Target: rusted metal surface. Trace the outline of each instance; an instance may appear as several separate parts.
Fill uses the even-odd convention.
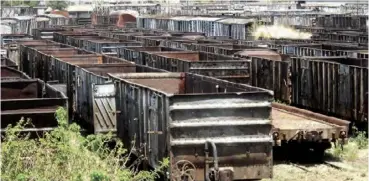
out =
[[[140,41],[139,38],[140,37],[145,36],[143,37],[152,36],[156,36],[156,34],[152,33],[135,32],[119,32],[115,33],[111,33],[109,36],[110,38],[122,40],[133,40]]]
[[[11,67],[3,66],[1,66],[1,80],[6,80],[23,79],[30,79],[30,77],[24,73],[17,70]]]
[[[207,75],[234,82],[250,84],[251,80],[251,72],[250,67],[251,61],[245,59],[215,54],[202,52],[182,51],[174,52],[148,52],[147,59],[145,62],[147,66],[158,68],[173,72],[192,72],[204,75]]]
[[[0,42],[2,46],[6,44],[14,42],[20,40],[32,40],[32,37],[30,35],[26,34],[2,34],[0,38]]]
[[[285,54],[291,54],[295,56],[348,56],[354,58],[358,58],[358,52],[356,52],[361,50],[366,52],[367,53],[368,48],[366,47],[362,47],[353,45],[337,44],[299,44],[295,45],[291,44],[293,45],[282,45],[282,53]]]
[[[261,48],[242,45],[234,44],[222,43],[224,44],[202,45],[195,45],[198,46],[194,48],[191,50],[198,51],[202,51],[219,54],[224,55],[232,55],[236,53],[237,52],[247,49],[253,49],[257,48],[259,49]]]
[[[70,36],[97,36],[97,34],[96,33],[82,32],[67,31],[64,31],[60,32],[54,32],[53,37],[53,41],[55,41],[61,43],[67,44],[67,37]]]
[[[321,121],[323,125],[324,124],[328,123],[333,125],[337,127],[341,127],[342,131],[344,131],[348,132],[350,122],[346,120],[344,120],[334,117],[324,115],[310,111],[303,109],[298,108],[279,103],[273,102],[272,104],[273,108],[286,111],[293,114],[294,113],[299,116],[305,117],[311,119]],[[301,127],[302,126],[298,127],[301,128]]]
[[[272,103],[273,108],[272,113],[272,120],[273,128],[272,133],[274,137],[274,146],[284,146],[282,142],[300,141],[313,143],[326,142],[328,143],[332,141],[335,141],[342,132],[348,133],[349,127],[350,122],[345,120],[338,119],[333,117],[325,116],[320,114],[305,110],[281,104],[277,103]],[[301,135],[297,136],[297,133],[302,133]],[[325,149],[331,148],[328,145]],[[337,137],[332,137],[332,135],[337,135]]]
[[[255,57],[267,59],[277,61],[282,61],[286,59],[286,55],[283,55],[276,52],[272,50],[265,49],[261,49],[258,47],[254,47],[254,49],[246,49],[242,51],[237,52],[236,51],[235,56],[240,57]]]
[[[142,44],[141,42],[133,41],[127,41],[121,42],[117,40],[107,39],[100,39],[98,40],[90,40],[86,41],[86,46],[87,46],[86,50],[95,52],[100,53],[115,55],[117,54],[117,49],[118,47],[131,46],[141,46]]]
[[[82,54],[80,55],[74,55],[54,56],[50,57],[50,61],[48,67],[48,76],[49,76],[48,80],[58,80],[59,83],[68,85],[67,86],[67,94],[69,106],[69,115],[72,115],[74,107],[73,108],[74,101],[74,97],[73,97],[75,89],[76,83],[75,69],[77,64],[88,64],[95,63],[99,64],[104,63],[101,55],[91,54]]]
[[[301,58],[303,58],[311,60],[318,60],[322,61],[333,62],[346,65],[350,65],[362,67],[366,68],[368,65],[368,59],[363,58],[365,57],[359,58],[354,58],[343,56],[334,56],[330,57],[320,56],[305,56]]]
[[[25,120],[29,118],[32,122],[31,123],[35,126],[33,131],[38,131],[44,128],[55,128],[58,124],[55,118],[55,112],[58,107],[63,107],[67,108],[67,100],[66,96],[49,85],[39,80],[32,79],[34,80],[17,80],[1,82],[1,117],[2,121],[1,128],[2,132],[10,124],[15,125],[23,116]],[[33,128],[32,126],[28,128]]]
[[[87,55],[93,55],[93,53],[81,49],[75,48],[58,48],[38,47],[36,48],[30,48],[29,51],[31,54],[31,61],[33,64],[35,68],[34,69],[34,73],[33,77],[35,78],[39,78],[45,81],[49,81],[49,67],[51,63],[50,59],[52,56],[57,57],[69,57],[75,55],[82,55],[80,56]]]
[[[298,58],[292,58],[291,61],[292,85],[292,103],[295,105],[300,106],[325,113],[326,114],[332,114],[347,119],[358,121],[366,121],[368,118],[367,102],[368,86],[368,71],[367,67],[360,67],[351,65],[347,65],[323,60]]]
[[[259,87],[274,91],[274,96],[276,100],[279,100],[287,103],[291,103],[291,86],[290,69],[290,65],[289,61],[277,61],[263,58],[251,57],[251,71],[252,77],[251,86]]]
[[[48,71],[49,76],[48,80],[57,80],[59,84],[63,84],[66,85],[66,90],[69,101],[69,114],[75,116],[89,123],[93,126],[97,126],[96,118],[104,118],[104,112],[96,112],[96,117],[93,108],[95,103],[92,97],[93,93],[92,84],[101,84],[107,82],[107,73],[138,72],[160,72],[160,70],[148,67],[135,65],[130,62],[114,57],[104,55],[90,54],[80,54],[78,55],[55,55],[50,58],[50,63]],[[110,130],[109,126],[94,127],[95,132],[106,132]],[[99,97],[102,99],[96,101],[103,101],[106,99]]]
[[[19,52],[19,58],[18,62],[19,62],[19,69],[30,75],[34,71],[32,63],[29,61],[31,61],[29,53],[29,48],[34,47],[32,48],[39,47],[58,48],[66,47],[70,47],[70,46],[58,43],[52,41],[40,40],[35,40],[31,41],[22,41],[18,42]]]
[[[93,39],[101,39],[101,37],[97,36],[68,36],[66,39],[66,44],[76,47],[80,48],[84,48],[84,44],[82,43],[86,40]]]
[[[360,31],[352,31],[354,30],[347,31],[347,29],[342,29],[341,31],[337,31],[327,32],[316,33],[316,36],[320,38],[332,41],[341,42],[348,43],[346,42],[355,43],[360,43],[365,45],[366,47],[367,45],[368,39],[368,35],[366,32]]]
[[[17,63],[13,61],[8,58],[4,57],[1,57],[1,66],[5,66],[10,67],[17,69],[19,67],[15,64]]]
[[[147,56],[147,52],[157,52],[166,51],[164,52],[173,51],[181,51],[178,49],[176,49],[164,47],[134,47],[128,46],[130,47],[122,47],[118,49],[118,54],[117,56],[126,60],[134,62],[137,64],[144,65],[146,65]]]
[[[209,168],[205,170],[205,161],[210,158],[206,157],[204,146],[207,140],[215,143],[219,160],[218,165],[221,170],[228,168],[232,170],[234,179],[255,179],[270,178],[272,174],[272,140],[269,134],[271,130],[270,118],[272,94],[265,90],[241,84],[237,84],[199,75],[186,73],[138,73],[134,74],[110,74],[112,79],[116,82],[116,103],[117,109],[120,113],[117,118],[118,136],[123,139],[125,144],[136,148],[135,153],[144,157],[152,167],[158,167],[160,159],[169,156],[171,169],[170,178],[174,179],[181,176],[175,168],[187,162],[196,167],[191,176],[199,180],[204,180],[204,173],[210,171],[214,166],[211,162]],[[134,144],[130,141],[135,140]]]
[[[363,29],[367,28],[367,24],[366,23],[368,19],[369,18],[365,15],[323,15],[325,16],[321,16],[317,17],[317,21],[316,22],[317,26],[325,27],[338,28],[344,28],[349,29],[347,28],[358,29]]]
[[[32,29],[32,35],[34,40],[44,40],[42,39],[48,40],[52,40],[53,38],[53,32],[61,31],[65,31],[65,29],[59,28],[40,28],[36,29]]]
[[[114,106],[115,102],[115,94],[113,95],[114,99],[112,100],[111,94],[104,96],[101,92],[99,88],[98,88],[97,92],[94,92],[95,89],[91,86],[94,85],[97,87],[104,87],[103,85],[107,80],[107,73],[118,73],[151,72],[157,72],[162,71],[153,68],[131,64],[130,62],[125,62],[118,58],[111,57],[107,57],[111,62],[115,60],[115,61],[120,63],[96,64],[86,64],[78,65],[75,70],[76,81],[75,85],[75,91],[73,97],[75,100],[76,112],[80,114],[80,117],[89,122],[94,128],[95,133],[99,133],[111,131],[116,132],[116,119],[114,118],[116,113],[112,111],[114,109],[108,105]],[[109,86],[106,87],[110,90]],[[112,94],[115,92],[112,90]],[[114,100],[114,103],[110,102]]]
[[[65,45],[53,45],[51,46],[43,46],[27,47],[26,51],[25,52],[23,57],[27,57],[27,59],[23,59],[23,65],[28,66],[28,70],[25,72],[33,78],[40,78],[46,81],[48,80],[43,79],[44,66],[47,62],[48,54],[55,54],[53,55],[60,54],[71,53],[73,54],[74,52],[72,47]],[[44,53],[39,53],[41,52],[46,52]]]

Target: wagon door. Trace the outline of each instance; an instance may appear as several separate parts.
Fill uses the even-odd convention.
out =
[[[119,131],[122,136],[125,145],[132,147],[134,146],[139,152],[143,150],[138,149],[142,147],[142,145],[140,145],[146,141],[142,138],[143,132],[143,127],[144,125],[142,117],[142,112],[140,108],[142,97],[140,93],[140,89],[138,87],[131,85],[127,85],[124,89],[124,98],[125,104],[118,106],[120,107],[124,105],[122,117],[119,121],[119,128],[123,128],[119,130]],[[126,107],[125,105],[130,105]],[[134,141],[134,143],[131,142]],[[123,125],[122,123],[123,120]]]
[[[342,115],[351,115],[351,104],[352,96],[350,84],[350,67],[347,65],[340,64],[338,74],[339,74],[338,95],[338,100],[339,114]]]
[[[115,97],[116,91],[114,83],[108,83],[104,84],[94,84],[92,85],[93,93],[92,91],[93,111],[93,115],[94,113],[93,119],[94,131],[95,133],[110,132],[108,131],[116,132],[116,106]]]
[[[309,61],[307,60],[301,60],[300,69],[300,78],[301,86],[299,91],[300,93],[300,98],[299,102],[304,106],[309,106],[312,98],[311,94],[312,90],[311,79],[311,73],[309,67]]]
[[[149,108],[148,111],[148,126],[147,130],[148,138],[148,151],[150,155],[149,158],[149,163],[153,165],[156,169],[156,163],[158,163],[163,156],[163,151],[165,147],[164,142],[161,138],[163,134],[162,129],[163,131],[163,125],[162,123],[164,119],[164,112],[163,107],[164,101],[163,97],[159,94],[152,92],[148,101]],[[160,143],[158,141],[162,140]]]

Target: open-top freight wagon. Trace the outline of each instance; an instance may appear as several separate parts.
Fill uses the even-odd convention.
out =
[[[25,121],[30,118],[32,125],[29,125],[21,131],[41,134],[45,131],[49,131],[58,126],[58,123],[55,117],[55,113],[58,108],[61,107],[67,108],[67,97],[62,92],[38,79],[30,79],[20,73],[18,76],[14,70],[12,75],[8,75],[8,79],[1,79],[1,132],[3,133],[9,124],[15,126],[23,117]]]
[[[205,76],[187,73],[132,73],[128,74],[109,74],[113,82],[96,85],[94,96],[105,96],[114,97],[118,113],[117,122],[118,136],[123,139],[124,143],[134,149],[136,154],[144,157],[148,164],[156,168],[164,157],[170,157],[170,180],[235,180],[272,178],[272,139],[269,134],[271,130],[271,102],[274,95],[270,91],[245,85],[230,82]]]

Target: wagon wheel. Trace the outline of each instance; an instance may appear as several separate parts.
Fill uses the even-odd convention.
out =
[[[194,181],[196,180],[196,176],[195,171],[196,173],[196,168],[192,162],[185,160],[179,160],[179,161],[175,163],[174,168],[172,172],[172,176],[175,181]]]

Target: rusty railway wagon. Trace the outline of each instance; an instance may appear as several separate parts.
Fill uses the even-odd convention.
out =
[[[55,48],[74,48],[72,47],[67,45],[54,42],[41,40],[42,41],[31,42],[33,41],[22,42],[20,43],[19,52],[19,59],[18,61],[20,70],[24,71],[26,74],[32,76],[30,77],[35,77],[35,72],[37,69],[37,65],[33,56],[30,52],[35,52],[28,49],[32,49],[30,48],[37,49],[37,48],[53,50]]]
[[[333,44],[291,44],[281,45],[282,50],[281,53],[286,54],[290,54],[294,56],[346,56],[354,58],[365,58],[365,54],[367,56],[368,52],[368,48],[366,47],[359,46],[347,44],[335,44],[331,43]]]
[[[281,62],[277,62],[273,61],[268,57],[269,55],[262,56],[258,55],[259,58],[249,60],[254,62],[252,66],[255,66],[252,68],[245,68],[253,70],[250,74],[250,78],[249,84],[254,86],[258,86],[272,90],[276,91],[275,92],[276,99],[288,103],[292,103],[292,86],[293,82],[291,81],[290,74],[291,61],[288,59],[284,60],[284,56],[282,54]],[[145,53],[139,53],[140,55],[144,55],[150,58],[140,58],[133,60],[135,56],[129,55],[133,59],[129,59],[129,57],[127,57],[129,61],[134,61],[139,64],[147,65],[153,67],[164,69],[170,71],[180,71],[181,67],[180,64],[173,63],[173,57],[166,57],[162,58],[164,55],[157,56],[155,52],[142,51]],[[290,43],[292,42],[298,45],[298,44],[315,43],[311,40],[270,40],[268,41],[250,41],[248,42],[253,43],[258,42],[263,43],[267,42],[273,44],[275,49],[277,44],[281,50],[285,43]],[[155,59],[155,61],[150,61],[151,57],[151,54],[164,60],[164,59],[171,60],[171,63],[166,66]],[[366,57],[365,51],[357,54],[362,60],[364,66],[365,63],[365,55]],[[163,50],[160,50],[159,54],[165,54],[171,56],[177,53],[167,49],[172,52],[160,52]],[[215,70],[207,69],[210,71],[204,75],[214,76],[215,75],[211,72]],[[247,41],[241,41],[241,45],[244,44],[248,46],[256,46],[245,42]],[[344,51],[344,53],[340,52],[340,55],[345,55],[349,52],[353,52],[353,50],[348,51]],[[179,40],[179,45],[183,42],[189,41],[190,42],[195,40],[183,40]],[[140,37],[141,40],[150,39],[153,37]],[[260,50],[255,47],[253,56],[256,56],[255,52]],[[204,70],[198,70],[197,72],[193,70],[195,73],[204,72]],[[163,39],[168,39],[159,36],[159,41]],[[320,110],[325,113],[329,112],[329,110]],[[191,64],[195,64],[199,62],[192,61]],[[265,75],[273,74],[273,76],[265,76]],[[205,40],[204,42],[212,42],[211,40],[209,41]],[[224,46],[228,46],[226,41]],[[126,48],[122,48],[118,51],[120,51]],[[133,52],[139,52],[131,50]],[[213,61],[208,63],[214,63]],[[351,118],[350,120],[356,120]],[[121,51],[119,54],[122,55]],[[198,42],[202,40],[197,40]],[[185,69],[182,71],[186,71]],[[175,38],[168,38],[171,39]]]
[[[29,76],[13,67],[5,66],[2,65],[1,68],[1,80],[10,80],[27,79],[32,79]]]
[[[270,117],[272,94],[268,91],[242,84],[238,84],[205,76],[188,73],[140,73],[111,74],[110,78],[114,82],[108,84],[106,74],[121,72],[140,72],[137,68],[141,67],[141,72],[159,72],[164,70],[153,69],[149,67],[134,65],[121,59],[102,55],[72,55],[68,57],[51,56],[51,64],[49,72],[56,74],[53,79],[66,84],[68,97],[73,100],[73,111],[88,120],[89,124],[93,124],[95,132],[104,132],[117,130],[118,134],[128,134],[133,139],[132,130],[139,130],[138,134],[140,138],[136,138],[137,145],[142,145],[137,153],[143,155],[151,166],[155,166],[159,159],[167,155],[171,157],[171,179],[175,180],[178,175],[175,169],[177,165],[181,166],[184,162],[176,162],[186,157],[197,168],[194,174],[189,174],[204,179],[209,172],[211,177],[225,177],[230,176],[234,179],[257,179],[271,177],[271,161],[272,139],[270,135],[271,130]],[[326,121],[322,127],[309,129],[296,125],[293,130],[309,130],[301,137],[307,137],[316,130],[323,131],[324,135],[319,139],[314,139],[315,142],[324,141],[326,147],[318,146],[323,151],[327,146],[326,142],[335,139],[326,137],[331,133],[338,135],[340,131],[346,130],[348,122]],[[207,142],[207,137],[216,142],[207,146],[215,145],[219,154],[215,156],[218,163],[211,164],[207,161],[212,160],[203,148]],[[205,132],[199,130],[209,125],[195,122],[198,118],[207,119],[219,127],[218,132],[209,131]],[[223,144],[230,143],[225,137],[215,137],[231,127],[238,129],[230,135],[235,144]],[[234,116],[241,113],[234,125],[225,125],[218,118],[226,119]],[[250,136],[255,133],[244,130],[263,131],[263,141],[257,142],[258,138]],[[292,132],[288,127],[277,127],[278,130],[273,130],[281,135]],[[197,106],[186,106],[184,99],[191,99],[197,104],[199,109],[193,109]],[[249,145],[245,155],[244,150],[239,150],[239,145]],[[295,138],[289,134],[287,134],[287,142],[294,142]],[[256,109],[262,112],[248,111],[239,111],[243,109]],[[166,150],[160,151],[161,144],[165,144]],[[217,113],[217,115],[208,116],[208,111]],[[139,114],[136,119],[134,110],[145,114]],[[227,108],[215,106],[220,102]],[[189,135],[197,136],[194,139],[187,139]],[[286,141],[285,137],[281,136],[281,142]],[[167,141],[163,142],[160,132]],[[173,83],[165,84],[161,82],[170,82],[174,79]],[[103,95],[101,91],[108,91],[109,93]],[[131,65],[136,67],[135,71],[131,69]],[[262,124],[256,121],[265,120]],[[245,123],[244,119],[252,119]],[[257,108],[260,103],[265,105]],[[104,62],[111,64],[105,64],[97,65]],[[234,107],[227,105],[234,103]],[[194,114],[187,114],[190,110]],[[223,111],[214,111],[221,108]],[[231,155],[226,153],[232,150]],[[169,126],[169,130],[160,128],[165,128]],[[291,120],[292,125],[296,120]],[[164,90],[159,89],[163,85]],[[167,76],[176,75],[171,78]],[[284,119],[277,116],[277,119]],[[133,106],[123,106],[128,104]],[[320,121],[310,121],[314,123]],[[260,144],[268,146],[258,146]],[[258,126],[255,130],[254,126]]]
[[[226,80],[234,82],[243,83],[249,84],[251,79],[250,68],[250,61],[245,59],[228,56],[220,55],[211,53],[190,51],[171,51],[167,52],[163,51],[164,52],[147,52],[146,65],[152,67],[158,68],[173,72],[189,72],[215,77]]]
[[[350,122],[348,121],[320,114],[306,110],[278,103],[272,102],[272,124],[273,126],[271,134],[273,138],[273,152],[277,157],[274,159],[293,160],[298,160],[305,159],[300,156],[307,157],[310,161],[319,161],[323,160],[325,150],[331,148],[331,142],[337,143],[338,140],[340,144],[345,144]]]
[[[20,40],[30,40],[33,38],[30,35],[26,34],[2,34],[0,38],[0,45],[2,46],[15,41]]]
[[[54,73],[48,70],[51,70],[48,65],[53,65],[51,61],[51,56],[58,57],[68,57],[74,55],[81,55],[81,56],[85,55],[86,57],[90,56],[97,55],[96,53],[86,51],[81,49],[75,48],[62,48],[36,47],[32,47],[28,49],[28,53],[30,60],[31,64],[32,64],[36,71],[34,71],[32,77],[37,78],[39,78],[45,81],[48,81],[53,80],[52,73]]]
[[[37,29],[32,29],[32,36],[34,40],[53,40],[53,32],[64,31],[66,30],[62,28],[39,28]]]
[[[367,101],[368,85],[367,87],[368,59],[343,57],[344,56],[334,57],[290,57],[286,58],[268,57],[264,54],[262,56],[254,54],[243,55],[240,53],[238,55],[251,61],[252,79],[251,85],[275,91],[274,92],[275,99],[289,104],[322,113],[328,115],[339,117],[343,119],[352,121],[364,128],[368,118]]]
[[[268,67],[267,69],[263,68],[262,71],[256,71],[261,69],[260,65],[264,65],[263,61],[272,63],[269,61],[265,61],[261,59],[254,60],[254,65],[259,65],[251,69],[253,70],[252,74],[256,74],[253,78],[251,75],[251,81],[252,79],[251,85],[270,89],[275,91],[276,99],[281,100],[288,103],[292,103],[291,97],[292,93],[291,92],[291,82],[289,78],[289,72],[290,63],[287,61],[275,65],[279,65],[272,70]],[[269,73],[264,70],[273,72],[273,76],[269,76],[262,79],[257,77],[256,73]],[[304,41],[298,40],[294,41],[290,40],[272,40],[272,42],[284,43],[285,42],[297,42],[303,44],[310,41]],[[129,61],[134,61],[137,63],[142,64],[151,59],[149,58],[141,58],[134,60],[127,57]],[[170,69],[167,67],[158,66],[154,65],[145,64],[143,65],[155,66],[158,68],[163,68],[169,71],[174,71],[173,67]],[[150,39],[150,37],[143,37],[140,39]],[[167,52],[169,53],[173,55],[176,52]],[[134,56],[130,57],[134,59]],[[148,53],[145,51],[146,55]],[[362,61],[365,62],[365,60]],[[223,45],[226,46],[228,45]]]
[[[127,47],[119,48],[118,51],[117,57],[130,61],[137,63],[135,64],[146,65],[146,63],[148,56],[147,54],[150,52],[161,52],[180,51],[182,50],[178,49],[156,46],[149,47],[143,46],[145,47],[140,46],[132,47],[134,46],[131,46]]]
[[[346,134],[349,122],[343,120],[337,121],[338,119],[330,117],[326,118],[329,121],[320,121],[314,118],[310,118],[305,115],[309,115],[312,113],[305,113],[303,110],[301,115],[293,117],[303,121],[307,124],[304,126],[288,126],[289,123],[282,118],[276,117],[277,123],[276,133],[280,133],[281,137],[277,139],[281,142],[284,142],[282,147],[285,147],[284,143],[289,143],[294,144],[299,139],[303,140],[302,144],[298,146],[305,145],[309,145],[312,147],[303,147],[305,150],[314,149],[320,159],[325,149],[330,148],[330,141],[336,140],[340,136],[341,131]],[[273,90],[274,90],[279,100],[283,99],[286,102],[291,100],[291,93],[290,87],[285,87],[284,85],[289,76],[289,71],[283,72],[284,70],[288,70],[289,64],[286,60],[285,56],[275,53],[271,55],[260,54],[263,56],[274,60],[252,57],[253,65],[253,74],[258,75],[260,68],[260,66],[264,64],[262,61],[266,61],[269,63],[275,63],[275,65],[271,71],[273,76],[268,76],[268,81],[258,81],[257,78],[253,79],[253,84]],[[128,60],[134,61],[139,64],[142,64],[147,61],[147,54],[151,52],[177,53],[175,49],[160,47],[125,47],[120,49],[120,55],[124,55],[123,57]],[[289,134],[282,137],[286,131],[287,133],[299,130],[306,130],[302,137],[308,136],[319,130],[324,135],[315,140],[308,140],[304,138],[293,138],[293,135]],[[290,111],[295,109],[291,107],[285,107],[284,113],[281,115],[294,114]],[[304,127],[309,124],[318,124],[318,126],[306,128]],[[252,55],[255,55],[256,49],[251,49]],[[299,125],[292,120],[291,125]],[[334,133],[338,136],[329,136]],[[314,114],[321,117],[323,116],[319,114]],[[286,123],[278,125],[279,122]],[[269,87],[271,84],[274,88]],[[281,62],[283,64],[276,64]],[[267,76],[266,73],[263,77]]]
[[[99,96],[108,96],[114,98],[118,111],[122,112],[118,116],[117,129],[119,137],[123,139],[125,144],[135,148],[135,153],[144,157],[150,165],[156,168],[164,157],[170,157],[169,180],[184,180],[188,179],[201,181],[208,180],[236,180],[272,178],[272,140],[269,134],[271,129],[270,119],[271,111],[272,92],[246,85],[234,83],[205,76],[188,73],[129,73],[127,74],[109,74],[113,83],[99,84],[94,95]]]
[[[117,54],[117,49],[118,47],[131,46],[139,46],[143,44],[141,42],[133,41],[122,41],[111,39],[99,39],[97,40],[86,40],[85,42],[85,46],[84,48],[89,51],[92,51],[98,53],[107,54],[112,56],[116,56]]]
[[[359,31],[354,31],[350,30],[350,31],[345,30],[343,31],[339,31],[324,33],[317,33],[316,35],[320,38],[329,40],[334,41],[341,42],[345,42],[358,43],[367,44],[368,42],[368,36],[367,32]]]
[[[31,118],[33,126],[29,125],[21,131],[41,134],[45,131],[49,131],[58,126],[58,123],[55,117],[55,112],[59,107],[63,107],[67,108],[67,97],[62,93],[51,86],[38,79],[18,79],[6,80],[2,79],[0,84],[1,84],[1,132],[3,133],[9,124],[15,125],[22,117],[26,120]],[[8,75],[14,77],[14,75]],[[21,75],[20,78],[25,75]]]
[[[122,59],[94,53],[75,48],[56,48],[48,49],[44,47],[30,47],[24,52],[24,56],[37,63],[37,68],[32,72],[33,78],[40,78],[53,84],[53,86],[58,88],[67,95],[68,99],[69,114],[71,118],[75,119],[88,128],[92,128],[95,133],[101,133],[111,131],[115,131],[115,122],[108,125],[103,125],[109,121],[113,120],[105,120],[106,118],[105,112],[96,113],[92,110],[102,108],[97,106],[103,106],[99,103],[93,102],[91,97],[93,91],[92,84],[101,83],[107,81],[107,73],[124,72],[161,72],[165,71],[140,65],[135,65],[131,62]]]
[[[70,36],[98,36],[98,34],[96,33],[86,32],[82,32],[66,31],[62,31],[58,32],[53,32],[53,41],[59,42],[60,43],[67,44],[67,37]]]
[[[1,66],[5,66],[13,68],[18,69],[18,65],[17,67],[16,62],[12,61],[12,60],[6,57],[1,56]]]
[[[292,104],[313,110],[355,121],[357,125],[367,124],[368,116],[368,76],[367,59],[364,65],[361,59],[329,58],[325,57],[298,57],[294,58],[291,58]]]

